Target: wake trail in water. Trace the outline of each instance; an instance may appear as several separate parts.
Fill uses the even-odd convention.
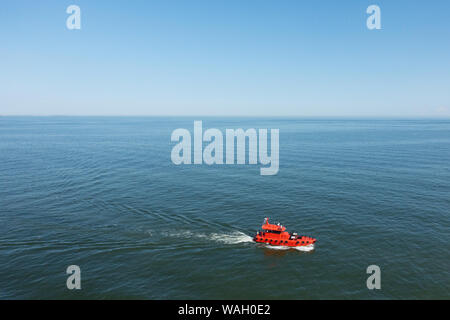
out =
[[[292,247],[288,246],[277,246],[265,245],[265,247],[270,249],[277,250],[288,250],[292,249],[303,252],[309,252],[315,249],[314,245],[312,244],[305,246]]]
[[[236,244],[240,243],[253,242],[253,238],[250,236],[242,232],[236,231],[235,232],[222,234],[215,233],[210,236],[211,240],[218,242],[220,242],[226,244]]]
[[[224,244],[236,244],[249,242],[253,242],[253,238],[245,233],[239,231],[235,231],[227,233],[213,233],[209,234],[201,233],[190,231],[184,231],[180,232],[162,232],[161,234],[165,237],[174,237],[188,239],[199,239],[207,241],[212,241]]]

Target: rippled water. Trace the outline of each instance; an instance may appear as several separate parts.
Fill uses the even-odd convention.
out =
[[[193,131],[193,118],[71,117],[0,117],[0,298],[84,298],[217,299],[412,298],[450,298],[450,232],[450,120],[335,120],[203,118],[203,128],[280,128],[280,170],[277,176],[261,176],[256,165],[212,166],[175,166],[170,159],[172,130],[182,127]],[[288,230],[317,238],[315,249],[307,252],[266,247],[252,243],[251,238],[266,216],[287,226]],[[82,289],[77,291],[66,290],[66,267],[73,264],[81,266]],[[372,264],[380,265],[382,290],[371,291],[366,288],[366,267]]]

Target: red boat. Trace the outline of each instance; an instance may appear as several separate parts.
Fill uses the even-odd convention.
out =
[[[269,224],[269,218],[265,218],[262,227],[263,231],[258,232],[253,239],[256,242],[263,243],[275,246],[288,246],[292,247],[305,246],[310,246],[317,242],[315,238],[304,236],[300,236],[295,233],[291,233],[287,232],[285,227],[279,224]]]

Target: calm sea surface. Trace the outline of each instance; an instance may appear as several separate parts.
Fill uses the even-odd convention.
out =
[[[0,298],[176,299],[329,299],[450,298],[450,120],[338,120],[238,118],[28,117],[0,117]],[[203,120],[203,128],[280,128],[280,172],[274,176],[260,176],[259,165],[187,165],[175,166],[169,157],[173,146],[169,136],[175,128],[186,128],[193,132],[193,120]],[[271,249],[251,242],[251,237],[260,226],[265,216],[284,224],[289,230],[317,238],[316,249],[310,252]],[[81,291],[66,289],[66,268],[73,264],[81,266]],[[381,290],[368,291],[366,268],[373,263],[381,268]]]

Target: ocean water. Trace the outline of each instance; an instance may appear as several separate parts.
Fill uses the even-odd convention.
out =
[[[0,298],[63,299],[391,299],[450,299],[450,120],[271,119],[261,118],[41,117],[0,117]],[[175,128],[186,128],[193,132],[193,120],[203,120],[203,128],[278,128],[280,132],[280,172],[274,176],[260,176],[260,165],[174,165],[169,158],[173,144],[169,137]],[[280,222],[290,230],[318,238],[313,251],[268,247],[253,243],[250,238],[260,227],[264,217]],[[68,290],[66,269],[70,264],[81,267],[81,290]],[[381,290],[368,290],[366,267],[375,264],[381,268]]]

